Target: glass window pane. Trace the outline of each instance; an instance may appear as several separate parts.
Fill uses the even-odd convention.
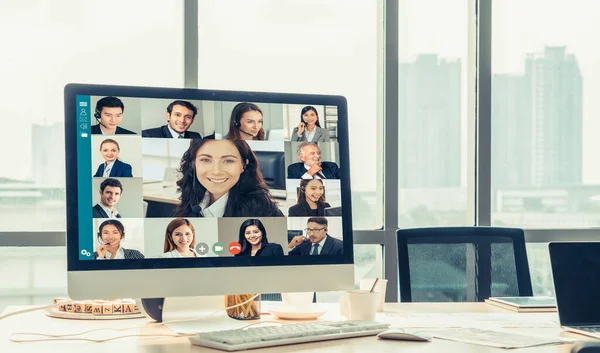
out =
[[[533,294],[537,296],[550,296],[554,297],[554,290],[549,253],[548,248],[548,243],[527,243],[526,247],[533,289]]]
[[[182,2],[161,2],[148,6],[144,0],[88,2],[69,0],[50,3],[42,0],[14,1],[0,3],[0,33],[19,33],[0,36],[0,46],[3,50],[0,59],[0,108],[8,133],[0,142],[5,168],[0,168],[0,231],[26,230],[31,231],[57,231],[65,229],[64,115],[63,88],[69,82],[105,84],[163,86],[179,87],[183,85]]]
[[[499,225],[552,228],[587,227],[600,226],[600,168],[596,158],[600,147],[600,122],[597,118],[600,113],[600,53],[595,46],[600,30],[596,25],[600,3],[586,0],[554,1],[532,0],[528,1],[507,0],[493,2],[492,101],[492,224]],[[530,16],[543,9],[544,16]]]
[[[368,0],[352,1],[352,6],[348,6],[348,0],[275,1],[256,0],[232,1],[209,0],[199,2],[199,88],[299,93],[330,94],[343,95],[348,99],[349,118],[353,213],[354,227],[362,229],[376,229],[382,227],[381,169],[382,156],[379,139],[381,122],[379,118],[378,75],[379,52],[378,41],[381,30],[379,1]]]
[[[468,210],[473,209],[473,199],[468,197],[468,163],[467,145],[475,136],[468,136],[468,117],[473,108],[468,106],[469,48],[469,23],[474,18],[470,13],[473,0],[429,0],[423,1],[399,0],[399,181],[399,210],[398,225],[403,228],[422,226],[463,225],[474,224]]]

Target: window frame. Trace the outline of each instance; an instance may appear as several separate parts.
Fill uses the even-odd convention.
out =
[[[378,0],[378,24],[382,25],[378,32],[378,122],[379,133],[382,139],[377,151],[382,154],[383,186],[376,194],[383,206],[383,227],[379,229],[354,231],[354,245],[382,245],[383,265],[384,276],[388,281],[386,300],[393,302],[398,301],[398,266],[396,236],[398,213],[399,169],[397,132],[399,127],[398,121],[399,63],[399,0]],[[475,226],[489,226],[491,222],[491,116],[492,94],[491,90],[492,10],[492,0],[473,0],[468,7],[469,15],[468,100],[467,144],[468,148],[468,174],[467,187],[470,200],[468,212]],[[198,88],[199,34],[198,29],[198,4],[196,0],[183,0],[184,66],[184,87]],[[0,247],[65,246],[65,232],[44,231],[0,232]],[[600,228],[583,228],[579,229],[525,229],[525,242],[544,243],[552,241],[596,241],[600,239]]]

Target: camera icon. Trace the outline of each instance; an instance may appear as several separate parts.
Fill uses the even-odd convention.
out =
[[[83,249],[82,251],[81,249],[81,254],[85,256],[90,257],[91,255],[91,253],[85,249]]]

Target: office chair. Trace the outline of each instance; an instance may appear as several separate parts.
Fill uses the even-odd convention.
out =
[[[523,231],[522,229],[488,227],[442,227],[432,228],[398,229],[397,235],[400,293],[401,302],[461,302],[480,302],[492,296],[533,296]]]
[[[259,168],[267,185],[272,189],[286,190],[285,179],[285,161],[283,152],[269,151],[254,151],[257,157],[259,164]]]
[[[596,342],[577,342],[572,348],[570,352],[573,353],[600,353],[600,343]]]

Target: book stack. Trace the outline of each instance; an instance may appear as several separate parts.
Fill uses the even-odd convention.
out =
[[[486,303],[492,305],[518,312],[556,312],[556,301],[554,297],[540,296],[535,296],[531,297],[491,297],[485,300]]]

